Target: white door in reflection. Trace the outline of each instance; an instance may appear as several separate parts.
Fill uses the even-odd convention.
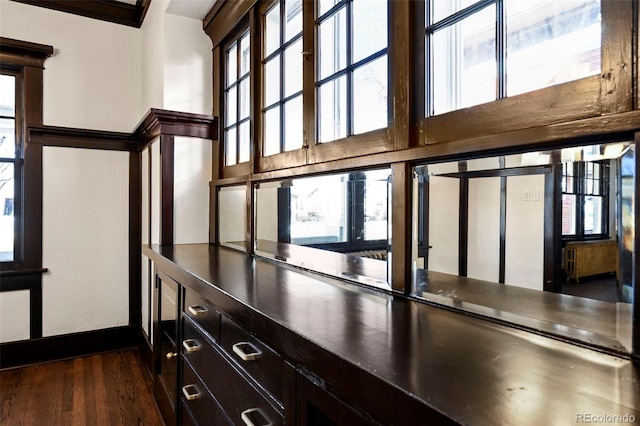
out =
[[[467,269],[467,277],[494,282],[499,282],[500,246],[500,177],[469,178],[468,216]]]

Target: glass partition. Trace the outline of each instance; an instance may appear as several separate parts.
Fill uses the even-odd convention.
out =
[[[451,162],[422,164],[414,168],[413,295],[434,302],[622,352],[631,351],[631,318],[635,275],[633,258],[635,173],[635,147],[631,142],[594,145]]]
[[[247,208],[247,198],[246,185],[235,185],[237,186],[220,187],[218,190],[218,237],[221,245],[230,247],[246,251]]]
[[[390,169],[381,169],[291,179],[257,184],[255,196],[255,227],[256,231],[255,252],[260,255],[326,274],[368,285],[390,290],[387,262],[389,243]]]

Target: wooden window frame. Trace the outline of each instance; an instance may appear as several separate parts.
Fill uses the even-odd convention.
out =
[[[601,73],[599,74],[517,95],[502,98],[488,103],[460,109],[426,118],[426,102],[414,102],[420,137],[420,145],[457,141],[523,129],[629,111],[633,110],[634,103],[632,66],[623,58],[632,58],[633,40],[629,35],[634,34],[633,23],[629,16],[633,16],[634,6],[632,0],[602,0],[601,7],[602,24],[601,47]],[[413,79],[416,92],[426,98],[426,84],[425,37],[420,33],[420,38],[416,39],[415,55],[421,59]],[[425,30],[425,1],[421,1],[422,12],[414,14],[414,26],[418,29]],[[451,123],[465,122],[465,126],[452,126]],[[418,33],[414,31],[414,36],[418,37]],[[488,3],[482,0],[480,4]]]

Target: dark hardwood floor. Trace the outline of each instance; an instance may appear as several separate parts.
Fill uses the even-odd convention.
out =
[[[124,425],[164,425],[154,400],[151,379],[145,367],[141,354],[135,349],[126,350],[8,370],[0,371],[0,392],[1,400],[0,425],[5,426],[32,425],[36,426],[45,425]]]

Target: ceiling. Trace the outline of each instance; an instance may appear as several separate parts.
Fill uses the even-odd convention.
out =
[[[216,2],[218,0],[170,0],[166,10],[167,13],[186,17],[199,20],[203,20]],[[132,0],[125,0],[130,1]]]

